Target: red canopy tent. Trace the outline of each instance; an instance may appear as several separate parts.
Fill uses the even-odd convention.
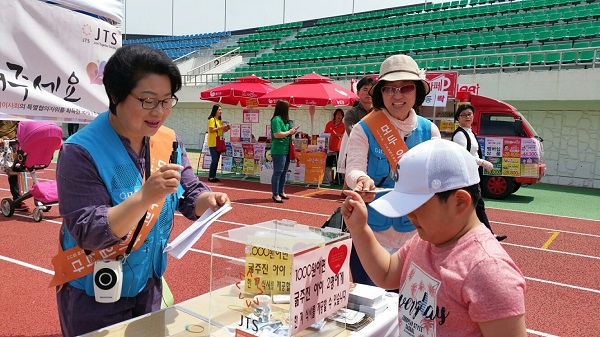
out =
[[[269,85],[270,81],[261,78],[254,75],[247,76],[238,78],[236,82],[231,83],[203,91],[199,94],[201,99],[223,104],[236,105],[240,104],[244,107],[248,106],[245,102],[249,99],[256,99],[276,89],[273,86]]]

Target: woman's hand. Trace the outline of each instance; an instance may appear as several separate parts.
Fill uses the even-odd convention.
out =
[[[176,193],[178,188],[181,177],[180,173],[183,169],[183,166],[175,164],[167,164],[162,166],[159,170],[151,175],[142,186],[141,190],[142,194],[142,200],[149,205],[157,203],[166,198],[170,194]]]
[[[486,160],[483,160],[482,165],[480,166],[482,166],[489,172],[493,170],[493,164],[490,162]]]
[[[218,192],[204,192],[197,198],[195,206],[195,212],[197,216],[200,216],[209,208],[214,211],[218,210],[222,206],[230,204],[230,199],[226,193]]]
[[[365,203],[369,203],[375,199],[375,193],[367,192],[375,189],[375,185],[374,180],[367,176],[363,176],[358,178],[357,182],[353,191],[357,193],[362,199]]]

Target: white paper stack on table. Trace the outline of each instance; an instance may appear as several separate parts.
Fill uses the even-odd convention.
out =
[[[388,301],[386,301],[386,291],[381,288],[373,286],[361,284],[356,284],[355,288],[350,292],[349,297],[348,308],[362,312],[374,318],[379,314],[383,313],[388,308]]]

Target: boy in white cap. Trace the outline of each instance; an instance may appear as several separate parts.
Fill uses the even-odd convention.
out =
[[[378,243],[367,223],[367,208],[357,192],[345,191],[348,196],[342,207],[342,215],[352,235],[353,243],[368,274],[378,286],[388,289],[400,288],[398,319],[401,336],[526,336],[524,294],[526,286],[522,273],[499,243],[479,221],[475,212],[475,205],[480,193],[477,165],[471,154],[459,145],[448,140],[434,139],[415,146],[402,156],[397,166],[397,180],[394,190],[369,205],[387,217],[399,217],[406,214],[419,232],[393,256]]]

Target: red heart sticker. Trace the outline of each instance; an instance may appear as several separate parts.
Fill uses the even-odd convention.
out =
[[[328,258],[328,264],[331,269],[337,275],[345,261],[347,255],[348,249],[346,245],[341,245],[343,246],[337,247],[332,248],[329,253]]]

